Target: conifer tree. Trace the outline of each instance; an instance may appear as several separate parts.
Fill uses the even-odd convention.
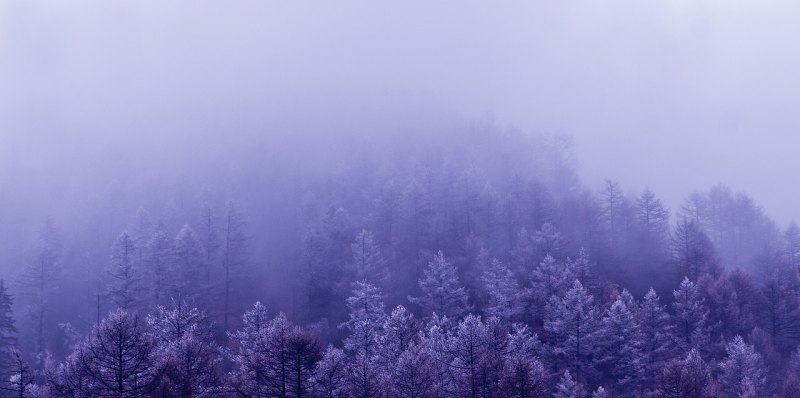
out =
[[[15,320],[13,316],[13,298],[9,293],[2,279],[0,279],[0,380],[4,381],[9,379],[13,365],[12,360],[13,358],[12,353],[17,347]]]
[[[516,319],[521,312],[519,297],[519,286],[513,274],[503,263],[494,258],[489,264],[488,268],[482,274],[481,279],[483,286],[488,298],[484,311],[487,316],[493,316],[505,320],[512,321]]]
[[[602,321],[600,348],[598,355],[598,362],[607,372],[614,384],[617,397],[635,396],[639,380],[642,373],[641,355],[642,335],[638,324],[632,312],[621,298],[614,302]]]
[[[558,384],[556,386],[556,390],[554,394],[554,398],[582,398],[585,396],[585,392],[580,383],[573,379],[569,371],[567,369],[561,377]]]
[[[752,345],[746,344],[740,336],[736,336],[733,340],[726,345],[727,357],[719,363],[721,373],[719,380],[726,397],[739,397],[745,395],[749,392],[756,392],[763,393],[763,389],[766,379],[765,371],[762,359],[760,354],[756,352]]]
[[[553,297],[548,304],[546,310],[544,328],[548,338],[552,345],[555,356],[564,361],[575,374],[578,381],[586,377],[587,369],[597,350],[599,323],[597,311],[593,303],[593,298],[579,282],[575,281],[572,288],[565,293],[561,298]]]
[[[117,308],[124,310],[132,310],[136,305],[139,298],[138,271],[134,263],[137,257],[137,249],[130,234],[124,230],[117,239],[112,247],[111,262],[109,266],[108,272],[111,277],[111,282],[108,291],[111,300]]]
[[[451,318],[458,318],[468,312],[470,308],[468,304],[466,290],[460,282],[455,268],[440,250],[429,263],[423,278],[418,282],[423,296],[410,298],[412,302],[421,306],[425,314],[430,314],[434,313]]]
[[[348,265],[354,281],[364,281],[381,287],[387,280],[387,274],[386,261],[382,254],[377,244],[375,244],[372,233],[363,229],[356,237],[354,242],[351,244],[352,260]]]
[[[675,315],[674,319],[675,323],[676,342],[683,352],[687,352],[689,349],[703,347],[708,339],[708,335],[706,327],[706,320],[708,315],[708,311],[703,300],[700,296],[696,285],[687,278],[684,278],[677,290],[673,291],[674,300],[673,305]]]
[[[636,318],[640,327],[642,339],[642,353],[643,381],[645,385],[652,385],[654,377],[662,368],[664,363],[670,358],[674,351],[674,340],[673,331],[674,327],[669,316],[663,306],[659,302],[659,297],[652,287],[643,299],[636,314]]]
[[[222,240],[221,244],[222,266],[224,272],[223,279],[223,329],[227,331],[229,323],[229,318],[231,311],[231,293],[233,284],[237,281],[237,277],[246,261],[247,239],[245,232],[246,221],[238,203],[232,200],[227,202],[225,215],[222,224]]]

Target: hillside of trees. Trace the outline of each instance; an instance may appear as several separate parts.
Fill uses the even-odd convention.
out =
[[[473,121],[432,134],[409,125],[374,142],[361,136],[309,150],[260,152],[263,142],[237,148],[237,156],[220,167],[206,157],[185,173],[162,173],[144,164],[138,174],[98,175],[84,196],[47,214],[25,215],[39,226],[14,233],[0,229],[7,270],[0,285],[0,394],[17,397],[583,397],[800,397],[800,229],[793,223],[781,229],[750,196],[719,184],[690,194],[679,208],[668,209],[653,191],[628,192],[621,183],[609,179],[595,192],[581,183],[568,136],[527,133]],[[1,216],[13,225],[14,201],[8,193]]]

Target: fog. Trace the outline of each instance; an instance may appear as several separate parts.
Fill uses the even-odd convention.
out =
[[[344,4],[235,2],[231,4],[139,2],[90,3],[6,1],[0,10],[4,160],[10,147],[21,144],[29,149],[12,153],[37,165],[35,152],[51,150],[37,141],[68,140],[66,151],[96,151],[106,142],[119,145],[146,137],[229,136],[262,129],[266,121],[318,118],[344,113],[351,122],[388,113],[396,101],[427,107],[431,103],[471,117],[488,117],[532,131],[568,133],[574,137],[583,180],[596,187],[607,177],[617,179],[634,191],[649,185],[674,207],[692,190],[722,182],[752,193],[782,224],[797,216],[792,205],[800,200],[800,192],[793,184],[795,129],[799,126],[792,104],[798,100],[798,85],[797,6],[790,1],[548,2],[509,2],[501,6],[477,2],[461,6],[448,2],[404,2],[395,6],[352,1]],[[213,128],[217,123],[238,128]]]
[[[357,243],[380,250],[391,275],[377,285],[385,290],[387,306],[406,305],[421,319],[430,315],[421,298],[426,265],[453,261],[469,295],[470,309],[487,317],[491,314],[480,276],[494,256],[509,266],[524,290],[537,288],[526,274],[548,254],[567,269],[586,257],[596,266],[591,282],[581,279],[600,308],[611,307],[624,287],[639,299],[653,286],[668,303],[684,276],[706,293],[707,301],[743,268],[765,298],[777,279],[793,280],[781,293],[800,290],[796,269],[800,232],[786,226],[799,217],[800,185],[795,184],[799,123],[800,5],[790,1],[508,1],[299,2],[27,1],[0,1],[0,275],[14,295],[20,344],[29,360],[48,351],[62,361],[73,348],[60,322],[69,322],[84,335],[110,310],[122,307],[113,294],[123,229],[130,232],[141,271],[158,261],[153,243],[160,232],[183,243],[190,225],[202,247],[196,265],[209,268],[199,305],[216,322],[215,339],[222,346],[243,322],[240,315],[258,299],[312,331],[322,342],[342,345],[352,283],[364,276],[350,269]],[[800,313],[794,313],[785,331],[772,331],[752,318],[742,326],[714,329],[705,360],[722,360],[725,343],[738,334],[759,347],[758,333],[771,332],[770,348],[789,354],[800,341]],[[52,291],[32,290],[25,271],[52,254],[62,268]],[[218,244],[231,214],[242,219],[240,249],[231,261]],[[243,267],[222,310],[213,280],[223,275],[219,265]],[[526,324],[545,337],[546,323],[541,314],[500,315]],[[144,313],[169,301],[150,294],[135,309]],[[612,376],[578,375],[578,381],[596,388]],[[139,276],[142,290],[156,290],[148,270]],[[543,313],[547,298],[528,299],[527,306]],[[679,251],[681,239],[694,244],[692,255]],[[664,211],[652,222],[650,198]],[[555,297],[569,290],[570,282],[551,289]],[[776,369],[790,362],[786,355],[770,362]],[[178,249],[163,255],[177,268]],[[169,294],[191,296],[174,285]],[[40,322],[38,341],[29,333]],[[691,348],[681,344],[679,358]],[[783,375],[767,384],[781,385]]]

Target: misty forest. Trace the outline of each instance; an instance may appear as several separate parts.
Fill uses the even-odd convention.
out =
[[[797,139],[780,139],[798,116],[782,90],[793,62],[761,46],[784,21],[777,9],[755,14],[752,8],[627,3],[618,9],[591,5],[585,15],[555,3],[501,10],[482,6],[456,11],[442,4],[400,10],[396,19],[374,4],[319,9],[234,5],[97,4],[98,9],[10,1],[0,4],[0,397],[552,398],[800,398],[800,227],[790,220],[798,202],[791,197]],[[769,22],[735,24],[740,15],[774,18]]]

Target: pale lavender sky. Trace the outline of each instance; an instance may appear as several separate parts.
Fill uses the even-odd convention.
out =
[[[0,2],[0,157],[24,159],[35,168],[37,156],[66,148],[52,145],[63,141],[77,147],[141,136],[153,141],[187,139],[179,131],[214,120],[207,115],[223,113],[238,124],[217,126],[228,134],[256,119],[281,117],[286,113],[313,113],[344,109],[361,116],[398,103],[434,104],[469,117],[490,117],[531,131],[562,132],[574,136],[582,178],[591,187],[598,187],[605,176],[618,180],[633,193],[648,185],[674,208],[689,192],[722,182],[752,194],[780,224],[797,217],[800,198],[798,146],[800,127],[800,7],[796,1],[734,0],[455,2],[432,1],[364,2],[299,2],[32,1],[7,0]],[[1,177],[20,170],[0,170]]]

